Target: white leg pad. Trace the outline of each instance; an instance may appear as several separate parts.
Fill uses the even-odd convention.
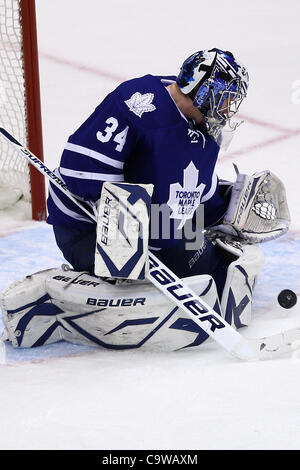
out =
[[[229,265],[225,284],[221,300],[221,304],[222,314],[226,321],[237,328],[250,325],[252,316],[252,308],[253,290],[256,278],[262,269],[264,264],[264,257],[263,253],[259,247],[255,245],[244,245],[238,258]],[[228,251],[233,252],[230,248]]]
[[[77,344],[98,346],[113,349],[131,349],[138,348],[148,350],[170,351],[199,345],[207,339],[208,335],[154,286],[149,281],[120,281],[116,284],[112,284],[90,275],[73,271],[64,271],[60,269],[53,269],[32,275],[11,285],[1,293],[0,300],[7,335],[14,347],[34,347],[63,340]],[[209,275],[186,277],[185,282],[211,306],[221,313],[219,302],[214,281]]]

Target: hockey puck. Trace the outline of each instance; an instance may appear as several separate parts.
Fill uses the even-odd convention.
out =
[[[278,302],[283,308],[288,309],[293,307],[297,302],[297,297],[296,293],[291,290],[287,289],[285,289],[281,291],[278,296]]]

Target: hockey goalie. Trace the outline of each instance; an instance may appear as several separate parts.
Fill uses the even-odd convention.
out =
[[[5,328],[3,338],[17,347],[34,347],[62,340],[74,343],[117,349],[139,348],[171,351],[201,345],[210,335],[167,295],[171,293],[179,301],[181,296],[173,287],[163,293],[148,278],[152,253],[225,322],[237,329],[250,325],[253,294],[256,279],[263,266],[263,256],[259,244],[280,236],[288,230],[290,218],[283,182],[269,170],[249,175],[237,173],[236,182],[220,181],[214,172],[219,151],[238,126],[230,121],[246,95],[248,84],[248,72],[230,52],[213,49],[192,54],[183,64],[178,76],[146,76],[124,82],[105,98],[92,114],[68,140],[55,175],[62,183],[60,188],[51,183],[48,200],[48,223],[52,224],[57,244],[69,265],[32,274],[10,286],[2,292],[0,300]],[[69,192],[61,192],[62,184]]]
[[[170,351],[201,345],[209,335],[178,307],[145,278],[149,265],[148,247],[149,227],[149,215],[152,185],[144,185],[104,183],[98,207],[97,235],[94,270],[97,275],[76,271],[67,265],[60,269],[51,269],[30,275],[8,287],[1,295],[1,304],[5,326],[4,339],[9,340],[16,347],[33,347],[63,340],[75,343],[117,349],[135,348]],[[197,250],[190,250],[189,258],[191,270],[202,256],[208,242],[214,247],[227,264],[224,286],[221,291],[211,275],[201,274],[185,277],[184,282],[230,324],[237,328],[246,326],[251,322],[252,299],[255,280],[263,265],[262,250],[251,240],[270,236],[265,217],[254,208],[261,203],[261,194],[273,201],[268,210],[278,213],[288,208],[282,199],[280,204],[276,199],[279,185],[282,191],[282,185],[275,176],[267,172],[253,177],[244,176],[245,182],[241,185],[239,176],[232,188],[227,222],[208,233]],[[272,218],[272,230],[278,232],[283,230],[283,222]],[[247,210],[242,208],[250,184],[253,191]],[[236,214],[242,211],[242,222],[237,225]]]

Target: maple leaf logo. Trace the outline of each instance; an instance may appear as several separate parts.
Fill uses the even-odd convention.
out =
[[[151,112],[155,110],[156,110],[156,108],[152,103],[155,94],[151,93],[142,94],[138,92],[135,92],[131,97],[130,99],[126,100],[125,99],[125,103],[129,108],[130,112],[131,111],[139,117],[141,117],[144,112]]]
[[[167,203],[172,210],[171,218],[176,219],[181,219],[178,229],[182,228],[187,220],[192,218],[194,213],[200,204],[202,195],[205,189],[206,185],[202,183],[197,186],[199,172],[191,160],[187,167],[183,171],[183,186],[179,183],[174,183],[170,185],[169,199],[168,199]]]

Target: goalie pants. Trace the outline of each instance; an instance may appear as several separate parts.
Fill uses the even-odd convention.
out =
[[[232,260],[227,259],[223,251],[205,238],[202,247],[197,250],[186,250],[186,240],[181,238],[175,246],[153,252],[156,256],[174,272],[177,276],[182,278],[202,274],[209,274],[214,278],[217,288],[219,297],[221,297],[226,278],[228,266]],[[94,263],[96,240],[96,228],[88,232],[62,226],[54,225],[53,228],[57,244],[66,259],[76,271],[86,271],[94,276]]]

